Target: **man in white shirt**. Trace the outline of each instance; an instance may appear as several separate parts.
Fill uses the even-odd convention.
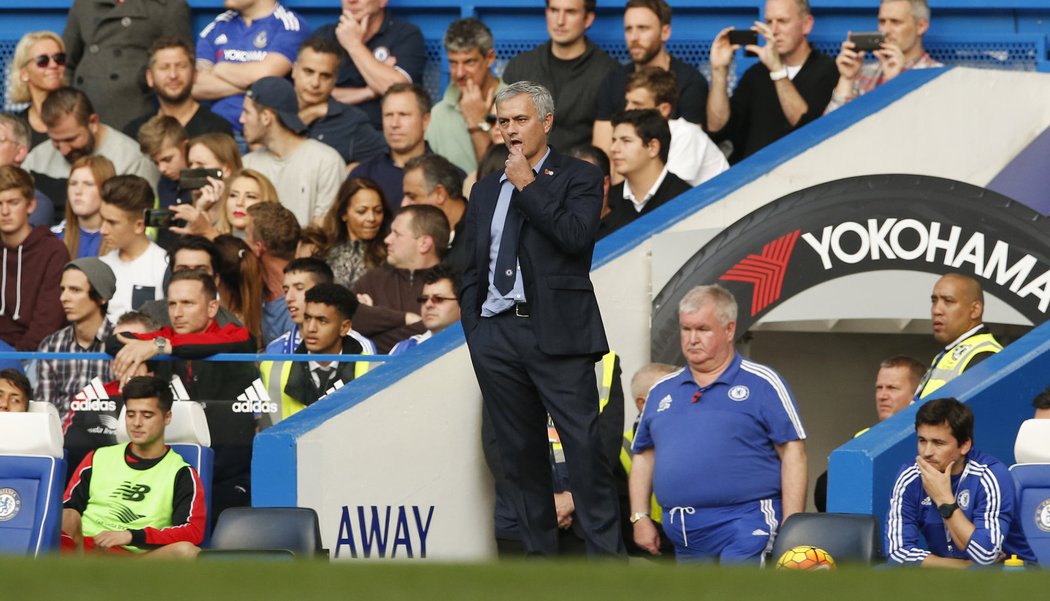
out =
[[[167,253],[146,236],[144,211],[153,206],[154,194],[146,180],[134,175],[115,176],[104,183],[101,191],[102,201],[100,208],[102,220],[101,230],[105,243],[114,249],[101,258],[112,270],[116,278],[116,291],[108,304],[107,318],[114,323],[125,312],[138,309],[145,302],[164,298],[164,277],[168,262]]]
[[[654,67],[645,67],[628,75],[625,97],[627,109],[656,109],[668,122],[671,134],[667,168],[694,187],[730,168],[726,157],[710,139],[700,126],[680,117],[672,120],[678,96],[677,81],[674,72]]]
[[[273,182],[281,203],[294,213],[301,226],[315,222],[319,223],[335,198],[346,173],[346,165],[339,153],[325,144],[305,137],[306,126],[299,116],[299,104],[293,85],[284,78],[266,77],[253,83],[246,94],[240,120],[245,138],[249,145],[257,145],[262,147],[243,158],[244,166],[261,172]]]

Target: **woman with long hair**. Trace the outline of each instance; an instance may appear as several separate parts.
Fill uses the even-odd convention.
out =
[[[102,220],[100,210],[102,185],[116,174],[114,166],[110,160],[100,155],[87,155],[76,160],[72,165],[67,185],[67,201],[65,209],[65,220],[51,230],[65,243],[71,258],[102,256],[111,250],[103,240],[101,232]]]
[[[262,316],[263,287],[260,261],[244,241],[231,235],[225,234],[215,238],[214,243],[218,249],[221,259],[219,270],[219,293],[221,304],[236,316],[255,338],[256,343],[261,346],[263,342],[262,331]]]
[[[220,234],[231,234],[241,239],[245,238],[245,231],[250,222],[250,218],[247,213],[248,207],[265,202],[279,202],[278,194],[273,184],[266,176],[259,172],[251,169],[246,168],[236,171],[229,179],[225,190],[219,201],[218,213],[219,217],[216,228]]]
[[[384,209],[384,197],[380,186],[372,179],[361,177],[353,177],[344,181],[337,194],[337,198],[325,216],[323,224],[328,241],[332,246],[326,257],[335,274],[335,282],[350,288],[367,269],[380,266],[385,262],[386,250],[383,240],[384,234],[389,228],[390,217]]]
[[[208,178],[209,183],[195,193],[193,204],[172,205],[171,209],[175,219],[185,221],[187,225],[183,227],[172,228],[172,232],[181,235],[188,234],[201,235],[211,239],[220,232],[216,229],[219,222],[219,201],[224,195],[231,176],[244,168],[236,142],[231,136],[221,133],[208,133],[189,139],[187,155],[189,168],[194,169],[203,168],[221,170],[223,179]]]
[[[31,131],[30,148],[48,140],[47,129],[41,117],[41,107],[48,94],[64,85],[66,73],[66,55],[62,38],[52,31],[35,31],[24,34],[17,44],[13,58],[9,64],[7,101],[14,103],[29,103],[28,107],[17,115],[27,120]]]

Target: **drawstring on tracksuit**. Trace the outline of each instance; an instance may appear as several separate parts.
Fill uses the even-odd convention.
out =
[[[18,245],[18,258],[16,276],[16,302],[12,319],[17,320],[20,316],[21,294],[22,257],[23,245]],[[6,307],[7,260],[8,250],[5,246],[3,253],[3,265],[2,278],[0,278],[0,316],[5,315]]]
[[[688,547],[688,541],[684,514],[694,515],[696,510],[692,507],[672,507],[669,512],[670,516],[670,524],[673,525],[675,513],[678,512],[681,529],[682,530],[683,546]]]

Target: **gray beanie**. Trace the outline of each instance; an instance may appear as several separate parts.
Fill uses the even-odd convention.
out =
[[[99,296],[108,301],[112,298],[115,292],[116,284],[116,278],[111,268],[97,257],[83,257],[69,262],[66,267],[74,267],[85,274],[91,286]]]

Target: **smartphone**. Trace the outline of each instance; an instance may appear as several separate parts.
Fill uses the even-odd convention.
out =
[[[849,40],[855,44],[854,51],[864,51],[869,52],[880,49],[885,40],[885,35],[878,32],[858,32],[849,34]]]
[[[743,46],[750,45],[758,45],[758,32],[748,29],[735,30],[728,31],[728,40],[730,44]]]
[[[208,177],[221,180],[223,177],[222,169],[195,168],[193,169],[185,169],[180,172],[179,186],[185,190],[196,190],[208,185]]]
[[[158,228],[165,229],[170,228],[173,222],[172,213],[169,209],[145,209],[144,216],[145,226],[149,228]]]

